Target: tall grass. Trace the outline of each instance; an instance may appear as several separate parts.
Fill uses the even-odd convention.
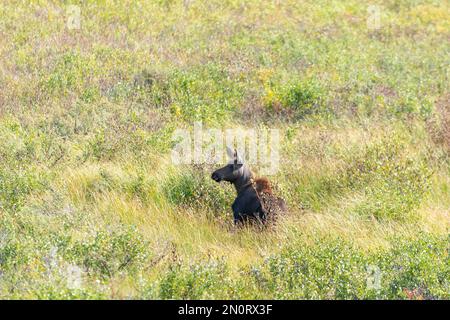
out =
[[[382,1],[380,29],[370,29],[367,24],[367,5],[357,1],[224,1],[89,2],[81,4],[81,29],[69,30],[65,5],[49,1],[11,1],[0,4],[0,232],[0,298],[105,298],[225,298],[445,299],[449,298],[448,236],[450,204],[448,86],[448,3],[432,1]],[[215,183],[209,178],[214,165],[176,165],[171,162],[172,134],[175,128],[191,128],[193,121],[202,121],[205,128],[266,127],[281,130],[280,170],[270,178],[291,209],[274,227],[264,231],[249,227],[234,228],[230,209],[235,190],[229,185]],[[380,271],[381,287],[370,287],[371,269]]]

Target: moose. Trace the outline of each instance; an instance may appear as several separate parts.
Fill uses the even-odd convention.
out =
[[[264,224],[275,219],[278,214],[287,210],[285,202],[282,198],[277,197],[273,194],[268,178],[263,178],[253,179],[253,174],[247,165],[244,164],[236,149],[234,151],[227,146],[227,154],[231,159],[228,164],[212,173],[211,177],[215,182],[227,181],[234,185],[236,190],[237,196],[232,205],[233,215],[235,224],[251,221],[258,221]]]

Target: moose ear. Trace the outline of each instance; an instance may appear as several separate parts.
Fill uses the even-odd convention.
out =
[[[240,158],[236,149],[234,151],[234,170],[239,170],[243,165],[243,164]]]
[[[243,164],[243,160],[237,150],[235,148],[234,156],[235,162],[237,162],[239,164]]]
[[[228,146],[226,147],[227,151],[227,155],[231,158],[234,159],[234,151]]]

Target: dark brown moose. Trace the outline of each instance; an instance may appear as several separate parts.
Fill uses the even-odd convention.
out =
[[[278,214],[287,210],[285,202],[282,198],[277,197],[273,194],[268,178],[263,178],[253,179],[253,174],[246,164],[244,164],[241,158],[236,151],[227,147],[227,152],[231,159],[227,165],[213,172],[211,178],[217,182],[227,181],[233,184],[237,192],[237,196],[232,205],[233,215],[235,224],[252,220],[258,221],[264,224],[275,219]]]

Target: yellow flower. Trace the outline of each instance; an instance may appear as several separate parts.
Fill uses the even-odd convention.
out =
[[[179,106],[175,104],[174,103],[171,107],[171,113],[175,115],[176,117],[180,117],[182,113],[181,114],[181,110],[180,106]]]

